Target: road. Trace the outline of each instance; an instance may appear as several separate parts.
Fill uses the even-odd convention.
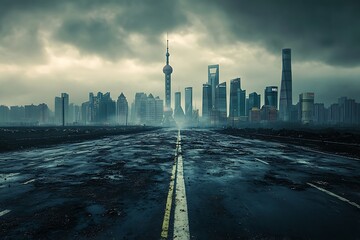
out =
[[[173,239],[360,239],[360,161],[334,155],[304,150],[298,146],[224,135],[207,130],[183,130],[162,129],[155,131],[130,135],[113,136],[101,139],[5,153],[0,154],[0,239],[159,239],[164,236]]]

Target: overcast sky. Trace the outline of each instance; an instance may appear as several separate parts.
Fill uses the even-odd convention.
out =
[[[327,106],[343,95],[360,101],[360,1],[305,0],[301,1],[277,0],[220,0],[76,0],[51,1],[47,0],[0,0],[0,105],[18,105],[46,103],[53,109],[54,97],[63,92],[69,93],[71,102],[78,104],[87,101],[89,92],[110,92],[114,101],[123,91],[130,104],[133,100],[135,92],[153,93],[164,99],[164,77],[162,70],[165,63],[166,35],[168,31],[170,46],[170,63],[174,69],[172,76],[172,100],[176,91],[184,92],[184,87],[193,86],[195,107],[201,108],[202,86],[207,80],[207,65],[220,63],[220,82],[226,81],[229,89],[229,80],[240,76],[242,88],[247,90],[247,94],[256,91],[262,95],[266,86],[275,85],[280,87],[281,75],[281,48],[292,48],[293,90],[293,102],[297,102],[299,93],[308,91],[315,92],[315,102],[324,102]]]

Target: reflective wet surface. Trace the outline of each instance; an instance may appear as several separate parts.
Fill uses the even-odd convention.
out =
[[[189,216],[190,235],[192,239],[360,239],[360,209],[355,206],[360,203],[360,161],[352,159],[318,152],[306,151],[299,146],[254,140],[220,134],[206,130],[185,130],[181,131],[185,183]],[[159,239],[160,235],[174,156],[177,130],[160,129],[156,131],[129,135],[113,136],[101,139],[36,149],[4,153],[0,154],[0,237],[6,239]],[[310,184],[331,192],[335,196],[314,187]]]

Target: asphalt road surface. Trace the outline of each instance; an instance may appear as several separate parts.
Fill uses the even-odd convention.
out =
[[[360,160],[353,159],[304,149],[298,146],[224,135],[207,130],[182,130],[160,129],[155,131],[130,135],[113,136],[101,139],[28,150],[0,153],[0,239],[207,239],[360,239]]]

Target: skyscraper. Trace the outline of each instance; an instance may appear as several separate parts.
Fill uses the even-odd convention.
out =
[[[55,123],[56,125],[60,125],[62,122],[62,98],[60,97],[55,97]]]
[[[192,118],[193,109],[192,96],[193,98],[192,91],[192,87],[186,87],[185,90],[185,115],[188,120],[191,120]]]
[[[240,116],[240,103],[239,99],[240,95],[239,94],[239,90],[241,90],[241,82],[240,78],[237,78],[230,81],[230,103],[229,116],[232,117],[236,117]]]
[[[290,114],[292,106],[292,81],[291,60],[291,49],[283,49],[282,52],[282,73],[280,99],[279,112],[279,116],[280,120],[285,121],[290,121]]]
[[[158,95],[155,99],[155,119],[156,125],[161,125],[163,119],[164,111],[164,107],[163,107],[164,105],[163,100],[159,98],[159,96]]]
[[[135,109],[131,112],[133,112],[132,120],[133,124],[136,124],[145,123],[146,113],[146,106],[147,96],[145,93],[141,92],[135,94],[134,106],[131,108]]]
[[[314,105],[314,93],[310,93],[306,92],[308,93],[303,93],[299,95],[299,100],[301,111],[300,110],[301,115],[300,118],[302,123],[307,124],[312,122],[313,121]]]
[[[171,75],[173,71],[173,69],[169,64],[169,58],[170,54],[169,53],[168,41],[167,39],[167,43],[166,60],[166,64],[163,69],[163,73],[165,74],[165,110],[168,111],[171,109]]]
[[[179,121],[183,121],[184,117],[184,112],[181,106],[181,92],[175,92],[175,104],[174,113],[174,117],[177,122]]]
[[[121,93],[117,100],[117,122],[121,125],[127,125],[128,123],[128,102],[124,94],[122,93]]]
[[[212,90],[211,85],[207,84],[203,84],[203,91],[202,108],[202,116],[204,119],[208,119],[210,116],[210,112],[212,108]]]
[[[216,87],[219,83],[219,65],[217,64],[215,65],[209,65],[208,68],[208,84],[211,85],[211,99],[212,97],[211,105],[212,103],[211,109],[216,109],[217,104],[216,103]]]
[[[9,116],[10,114],[10,110],[7,106],[1,105],[0,108],[0,123],[8,123],[10,118]]]
[[[216,109],[218,114],[218,118],[219,124],[224,125],[222,124],[226,123],[227,115],[227,108],[226,89],[226,82],[224,82],[222,83],[217,85],[216,88],[216,102],[217,104]]]
[[[65,126],[68,122],[69,108],[69,95],[66,93],[61,93],[61,97],[55,97],[55,124],[61,125]]]
[[[278,87],[276,86],[269,86],[265,88],[265,92],[264,105],[267,106],[271,106],[277,109],[278,105]]]
[[[156,111],[156,103],[155,99],[151,93],[150,93],[147,98],[146,105],[146,119],[145,123],[148,125],[155,125]]]
[[[260,109],[261,96],[255,92],[254,92],[250,94],[249,95],[249,100],[248,107],[248,111],[252,110],[253,108]]]
[[[244,90],[238,89],[237,94],[238,92],[238,99],[239,103],[238,103],[240,111],[240,116],[247,116],[246,105],[246,90]]]

